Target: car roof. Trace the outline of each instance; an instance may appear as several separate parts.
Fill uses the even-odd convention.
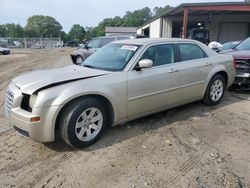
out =
[[[119,35],[120,36],[108,36],[96,37],[97,38],[115,38],[121,37],[125,37],[129,38],[134,36]],[[94,37],[93,39],[95,39]]]
[[[175,38],[141,38],[139,39],[133,39],[117,41],[116,41],[112,43],[123,44],[140,45],[148,45],[157,43],[168,42],[184,42],[197,43],[197,41],[189,39]]]

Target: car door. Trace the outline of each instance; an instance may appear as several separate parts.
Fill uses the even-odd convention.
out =
[[[128,118],[131,118],[158,111],[173,106],[178,98],[177,96],[178,92],[178,72],[176,72],[175,55],[174,44],[161,44],[152,46],[145,50],[145,51],[139,60],[146,59],[151,59],[153,62],[153,67],[144,69],[139,71],[133,70],[128,73],[127,88]]]
[[[186,103],[192,101],[201,99],[203,97],[204,93],[203,93],[206,81],[208,74],[212,68],[213,64],[210,61],[210,59],[206,54],[197,44],[187,43],[184,43],[180,44],[176,44],[177,50],[179,55],[179,59],[177,63],[176,63],[178,71],[179,71],[179,102],[182,103]]]

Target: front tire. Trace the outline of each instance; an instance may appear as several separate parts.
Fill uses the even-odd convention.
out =
[[[76,58],[76,64],[79,65],[83,62],[83,58],[82,57],[78,55]]]
[[[213,76],[209,83],[204,97],[203,100],[204,103],[211,106],[219,104],[224,95],[225,90],[226,88],[226,81],[224,77],[222,75],[218,74],[214,76]]]
[[[100,101],[94,98],[87,98],[85,99],[81,99],[73,102],[66,107],[63,112],[59,121],[60,125],[60,133],[63,140],[69,145],[76,148],[83,148],[88,146],[92,144],[98,140],[105,129],[107,125],[107,116],[104,107]]]

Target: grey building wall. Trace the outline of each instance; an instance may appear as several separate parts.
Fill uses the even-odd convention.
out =
[[[250,14],[246,15],[247,14],[241,15],[243,14],[236,14],[234,15],[228,15],[216,16],[212,16],[211,19],[210,24],[209,22],[208,27],[210,31],[210,40],[213,41],[220,41],[220,39],[219,35],[221,31],[221,25],[224,23],[229,23],[233,25],[235,23],[243,23],[250,24]],[[237,31],[235,32],[240,32],[242,28],[238,27],[240,28],[236,28]],[[224,42],[226,41],[222,41],[220,42]],[[238,34],[236,33],[235,33],[236,35]],[[248,35],[249,37],[249,32]],[[230,32],[229,30],[228,32]]]
[[[169,19],[165,17],[163,17],[162,20],[162,37],[167,38],[173,37],[172,36],[172,20]]]
[[[105,27],[105,32],[106,36],[116,36],[120,35],[131,36],[135,36],[137,31],[137,28],[135,27]]]
[[[127,33],[118,33],[112,32],[114,33],[105,33],[106,36],[135,36],[136,34],[136,32],[130,33],[125,32]]]

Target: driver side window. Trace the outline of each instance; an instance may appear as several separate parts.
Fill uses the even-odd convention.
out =
[[[87,42],[87,47],[90,48],[99,48],[100,46],[101,39],[92,39],[88,44]]]
[[[158,45],[150,47],[147,49],[140,59],[140,60],[145,59],[149,59],[153,61],[153,66],[159,66],[174,63],[175,61],[174,51],[174,47],[173,44],[160,44],[162,45]]]

